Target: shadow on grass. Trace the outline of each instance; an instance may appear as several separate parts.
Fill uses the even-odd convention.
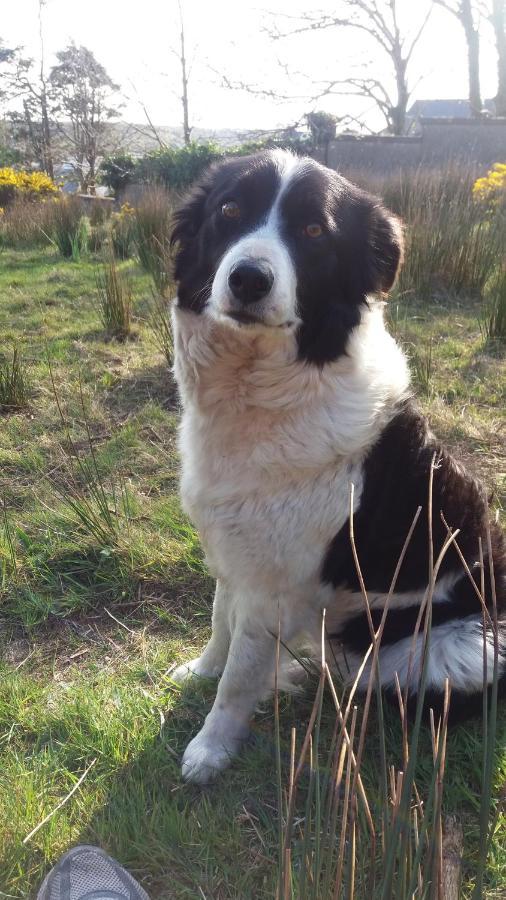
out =
[[[273,900],[278,864],[278,826],[274,723],[271,703],[256,715],[252,737],[236,762],[214,784],[204,788],[183,784],[180,775],[180,758],[189,739],[199,730],[214,698],[215,686],[205,681],[180,690],[168,686],[163,702],[138,711],[153,718],[149,736],[135,749],[125,724],[125,748],[104,745],[98,731],[76,709],[71,727],[66,719],[53,721],[48,729],[32,736],[39,754],[51,745],[63,748],[65,769],[80,773],[93,757],[98,760],[81,794],[95,793],[94,809],[83,826],[79,826],[79,800],[74,800],[73,825],[65,824],[65,838],[54,851],[47,840],[35,840],[25,848],[17,844],[9,848],[10,864],[41,878],[65,848],[81,842],[99,845],[116,858],[139,879],[153,900],[202,896],[214,900]],[[447,757],[445,811],[457,814],[465,829],[464,877],[472,877],[477,843],[477,826],[481,788],[481,739],[479,721],[450,731]],[[289,736],[292,725],[296,725],[299,750],[310,713],[312,690],[298,699],[280,698],[283,781],[287,785],[289,764]],[[379,821],[380,810],[377,801],[379,770],[375,716],[371,716],[367,746],[362,772],[373,815]],[[386,713],[386,732],[389,760],[400,762],[402,734],[395,710]],[[422,732],[418,784],[422,798],[433,763],[429,730]],[[323,710],[320,747],[329,748],[334,721],[332,704],[326,699]],[[304,829],[304,805],[310,779],[308,770],[299,782],[301,823]],[[292,849],[295,868],[302,849],[298,841]],[[505,722],[498,732],[498,748],[506,738]],[[368,861],[357,859],[357,865],[367,866]],[[76,744],[76,724],[81,738]],[[491,888],[497,884],[491,872]],[[151,683],[145,678],[147,692]],[[129,761],[120,763],[125,754]]]
[[[178,411],[179,403],[176,385],[173,377],[167,365],[159,364],[149,368],[145,368],[128,377],[119,378],[115,381],[114,386],[106,390],[101,399],[101,404],[115,416],[122,417],[127,417],[147,403],[154,401],[167,411]]]
[[[25,847],[17,840],[8,846],[3,865],[9,871],[25,871],[30,882],[31,897],[35,897],[37,885],[64,850],[78,843],[90,843],[101,847],[120,861],[139,879],[152,898],[206,897],[233,900],[240,898],[272,898],[276,868],[275,773],[275,768],[269,749],[253,747],[255,766],[240,763],[214,784],[204,789],[182,783],[179,761],[187,741],[199,729],[210,706],[215,688],[210,683],[172,695],[170,710],[151,709],[155,730],[161,711],[167,722],[157,735],[151,735],[138,750],[127,749],[128,763],[120,765],[125,748],[104,745],[102,737],[86,717],[85,709],[81,720],[76,709],[72,723],[63,718],[51,721],[49,728],[33,734],[34,752],[40,755],[59,747],[62,771],[81,773],[93,758],[97,760],[79,795],[93,797],[91,814],[79,816],[80,796],[71,800],[57,827],[58,816]],[[51,830],[56,840],[51,847]]]

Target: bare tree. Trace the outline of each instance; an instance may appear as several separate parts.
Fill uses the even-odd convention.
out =
[[[53,158],[51,140],[51,132],[49,114],[49,108],[48,85],[45,69],[45,56],[44,41],[43,20],[42,13],[46,0],[39,0],[38,9],[39,34],[40,50],[40,66],[39,73],[40,95],[41,128],[42,142],[43,167],[50,177],[54,178]]]
[[[427,24],[431,10],[429,5],[412,34],[404,33],[399,21],[397,0],[342,0],[338,14],[308,13],[300,17],[298,24],[283,31],[278,28],[270,34],[277,40],[305,32],[318,32],[331,29],[352,29],[365,35],[368,41],[386,55],[390,65],[393,88],[383,79],[361,73],[340,79],[332,79],[322,85],[317,99],[333,94],[364,97],[372,101],[382,114],[389,132],[398,135],[405,133],[407,108],[411,92],[408,77],[408,70],[416,46]]]
[[[495,98],[496,116],[506,116],[506,0],[493,0],[492,7],[492,13],[490,19],[494,30],[497,49],[498,79],[498,84],[497,93]]]
[[[11,48],[6,46],[4,41],[0,38],[0,99],[3,99],[7,94],[7,73],[6,66],[11,63],[19,49],[20,48]]]
[[[191,128],[189,124],[189,105],[188,94],[189,72],[187,69],[187,64],[185,48],[185,33],[183,15],[181,0],[178,0],[178,4],[180,21],[180,60],[181,66],[182,94],[181,99],[183,111],[183,134],[185,146],[189,145],[191,141]]]
[[[179,38],[178,47],[169,47],[169,51],[177,60],[180,71],[180,87],[176,90],[169,90],[176,96],[182,107],[182,124],[184,145],[188,146],[191,142],[191,134],[193,129],[190,123],[190,113],[189,88],[192,66],[192,62],[188,62],[185,26],[184,21],[182,0],[176,0],[178,9],[179,27]],[[136,98],[140,105],[147,123],[147,130],[138,129],[139,133],[154,138],[161,150],[166,149],[167,145],[154,123],[146,103],[138,95],[135,86],[133,86],[136,94]],[[173,81],[172,73],[163,72],[163,75]]]
[[[43,19],[43,10],[47,0],[38,0],[39,60],[23,57],[20,48],[8,52],[7,61],[10,67],[4,78],[5,92],[9,99],[21,101],[22,111],[16,110],[11,112],[10,116],[16,127],[17,136],[26,143],[28,152],[52,179],[54,174],[52,137],[51,92],[46,73]]]
[[[480,56],[479,13],[478,4],[470,0],[433,0],[436,4],[442,7],[455,16],[464,30],[467,45],[468,67],[468,82],[469,102],[473,116],[479,117],[482,112],[482,104],[480,84]]]
[[[108,150],[108,134],[107,123],[118,115],[119,105],[112,105],[112,97],[119,88],[111,79],[104,68],[86,47],[70,44],[67,48],[56,53],[57,63],[51,70],[50,81],[55,97],[55,107],[59,116],[58,126],[64,140],[71,148],[83,191],[89,190],[94,193],[98,158]]]

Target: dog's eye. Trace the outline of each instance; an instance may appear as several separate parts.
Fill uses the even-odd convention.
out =
[[[241,212],[239,205],[234,201],[228,201],[222,205],[221,210],[222,215],[227,218],[232,219],[239,219]]]
[[[323,233],[323,229],[321,225],[317,223],[311,223],[304,227],[303,232],[305,235],[311,238],[317,238],[321,237]]]

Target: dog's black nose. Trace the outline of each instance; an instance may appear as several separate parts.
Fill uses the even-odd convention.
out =
[[[234,297],[243,303],[248,304],[259,301],[268,294],[272,287],[274,280],[274,275],[271,268],[267,263],[263,262],[242,261],[235,266],[230,273],[228,283]]]

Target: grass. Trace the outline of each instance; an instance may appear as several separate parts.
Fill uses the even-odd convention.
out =
[[[100,321],[94,259],[66,262],[52,249],[5,250],[0,271],[0,333],[7,349],[15,345],[28,363],[37,394],[28,407],[0,419],[0,830],[0,892],[14,898],[32,897],[46,870],[67,847],[82,840],[101,845],[134,871],[153,898],[273,898],[280,878],[280,841],[287,841],[293,731],[296,761],[311,718],[317,682],[298,698],[278,697],[278,716],[269,702],[257,714],[247,749],[217,784],[204,791],[180,782],[180,756],[189,738],[198,730],[214,696],[214,685],[178,688],[170,680],[170,666],[197,653],[209,633],[212,590],[195,533],[178,508],[176,438],[178,414],[175,390],[165,357],[153,337],[151,279],[132,261],[117,264],[132,286],[132,316],[139,339],[119,344],[108,341]],[[414,369],[421,402],[439,435],[490,485],[498,515],[504,518],[505,486],[504,412],[506,397],[506,358],[481,332],[482,302],[466,295],[432,294],[420,302],[412,292],[400,293],[390,302],[389,319],[398,339],[421,356]],[[328,765],[334,759],[336,710],[328,689],[319,697],[312,729],[313,755],[300,769],[288,849],[293,896],[327,897],[313,889],[311,879],[319,866],[325,883],[325,842],[316,816],[335,818],[339,855],[344,794],[336,807],[325,807]],[[464,831],[462,898],[473,896],[480,850],[480,806],[483,789],[483,725],[477,720],[447,733],[443,794],[435,794],[444,818],[455,815]],[[396,711],[386,709],[383,733],[373,699],[360,769],[373,817],[381,810],[384,775],[380,746],[397,774],[403,767],[403,728]],[[500,897],[506,882],[506,818],[500,810],[484,876],[486,897]],[[430,730],[420,730],[415,780],[421,798],[429,798],[436,768]],[[491,773],[493,797],[499,798],[506,782],[506,715],[501,710]],[[363,810],[357,805],[355,840],[358,856],[355,897],[367,897]],[[94,764],[70,800],[25,844],[24,838],[64,799],[94,760]],[[350,867],[350,830],[343,839],[342,865]],[[360,736],[360,711],[355,717],[355,747]],[[350,789],[348,809],[356,809]]]

